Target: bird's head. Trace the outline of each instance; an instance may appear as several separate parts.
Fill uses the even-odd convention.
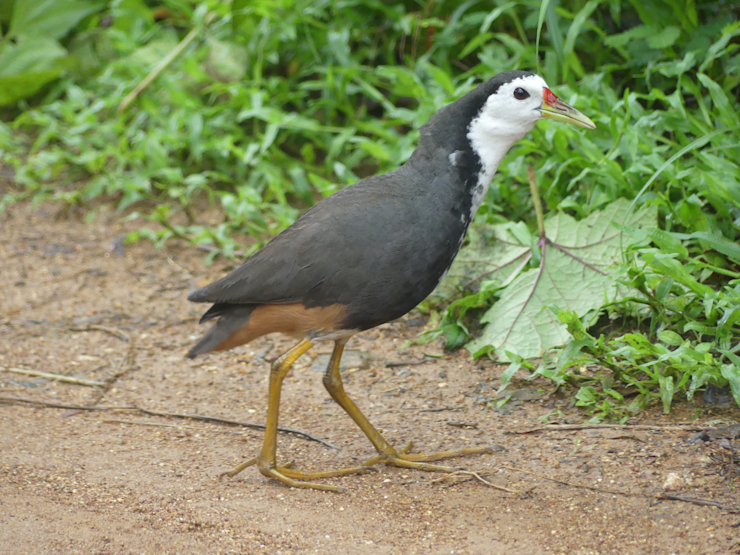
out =
[[[522,71],[511,71],[499,74],[482,86],[484,91],[490,91],[478,114],[471,122],[471,131],[474,127],[492,134],[503,135],[510,133],[522,136],[532,129],[537,121],[544,118],[567,123],[594,130],[595,125],[589,118],[557,97],[550,89],[545,81],[538,75]]]
[[[522,71],[508,71],[497,75],[479,87],[480,92],[487,95],[479,109],[470,122],[467,135],[473,149],[479,156],[484,168],[496,167],[510,147],[530,131],[540,119],[544,118],[592,129],[596,127],[592,120],[557,97],[539,75]]]

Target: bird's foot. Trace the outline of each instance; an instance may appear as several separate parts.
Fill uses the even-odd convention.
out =
[[[381,464],[394,467],[409,468],[426,471],[441,472],[454,472],[460,469],[458,468],[443,465],[429,464],[429,462],[475,454],[488,454],[493,453],[493,449],[486,447],[467,448],[455,450],[425,453],[417,453],[413,454],[409,453],[413,443],[409,441],[409,444],[399,451],[394,453],[382,453],[365,463],[364,466],[371,466]]]
[[[257,465],[259,470],[264,476],[275,479],[291,487],[314,489],[323,491],[346,492],[345,488],[311,482],[313,480],[324,478],[343,476],[351,474],[362,474],[376,470],[367,466],[349,467],[325,471],[300,471],[292,468],[292,461],[280,466],[272,464],[257,457],[253,457],[229,471],[222,473],[220,477],[233,477],[249,466]]]

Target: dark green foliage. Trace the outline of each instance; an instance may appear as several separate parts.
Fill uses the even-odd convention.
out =
[[[533,163],[546,212],[562,212],[578,220],[604,213],[620,198],[657,212],[656,225],[643,229],[615,221],[613,229],[624,238],[623,260],[609,274],[631,292],[586,314],[572,314],[565,305],[551,308],[576,336],[563,350],[548,352],[536,372],[560,383],[579,383],[578,403],[604,416],[644,405],[657,394],[668,408],[676,392],[692,393],[708,381],[740,391],[740,255],[740,7],[732,0],[551,0],[508,1],[244,0],[197,2],[190,0],[43,0],[36,2],[0,1],[0,162],[15,167],[15,186],[0,205],[30,196],[56,199],[86,207],[102,200],[111,200],[143,224],[128,240],[147,238],[159,245],[173,236],[212,247],[211,256],[251,251],[316,201],[365,176],[396,168],[413,152],[419,128],[435,110],[499,71],[519,68],[539,71],[558,95],[591,117],[599,127],[594,133],[542,122],[504,161],[477,219],[477,225],[502,226],[527,245],[537,236],[525,167]],[[517,258],[504,276],[472,274],[450,282],[426,307],[439,319],[449,346],[468,343],[475,316],[496,302],[516,275],[539,265],[539,251],[533,247],[530,258]],[[197,219],[196,203],[219,206],[225,215],[221,224],[208,227]],[[119,113],[124,98],[158,65],[162,71]],[[584,330],[600,318],[612,322],[599,340]],[[616,393],[618,383],[638,390],[638,402]],[[591,363],[607,370],[585,376],[574,370]],[[513,370],[530,367],[512,352]],[[247,249],[237,244],[245,234],[256,238]],[[476,261],[487,252],[474,244]]]

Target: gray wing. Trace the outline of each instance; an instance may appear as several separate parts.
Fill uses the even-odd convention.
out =
[[[343,190],[320,202],[236,269],[223,278],[191,293],[187,299],[198,302],[249,304],[302,302],[312,305],[347,304],[360,293],[359,289],[368,282],[368,275],[377,271],[392,258],[399,245],[408,245],[413,231],[408,229],[408,218],[415,219],[420,216],[412,213],[416,204],[412,188],[401,188],[392,186],[391,176],[396,175],[396,179],[404,179],[400,168],[392,173],[370,178]]]

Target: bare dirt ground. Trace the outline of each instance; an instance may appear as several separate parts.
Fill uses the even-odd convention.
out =
[[[186,302],[187,289],[224,274],[228,261],[205,267],[202,252],[172,244],[158,251],[144,243],[122,247],[120,240],[126,230],[113,213],[102,211],[94,223],[84,224],[73,214],[59,214],[59,207],[15,205],[0,214],[0,551],[5,554],[163,554],[167,553],[330,554],[721,554],[740,553],[740,514],[727,509],[738,506],[736,453],[740,439],[688,442],[697,427],[737,423],[740,411],[703,406],[701,400],[679,406],[668,418],[657,408],[631,422],[656,428],[561,429],[519,434],[542,425],[538,418],[549,414],[557,423],[583,423],[588,416],[568,407],[569,397],[550,396],[545,383],[517,382],[515,397],[501,412],[486,404],[498,387],[502,366],[470,359],[466,352],[443,353],[438,345],[399,349],[406,339],[416,337],[424,322],[414,315],[351,339],[347,352],[346,389],[374,424],[399,448],[413,438],[416,449],[435,450],[490,444],[495,453],[452,461],[494,483],[520,493],[501,492],[467,475],[439,482],[444,475],[381,467],[376,473],[324,480],[348,488],[343,494],[291,489],[266,479],[253,467],[233,479],[218,480],[219,474],[258,452],[262,439],[261,430],[127,410],[82,411],[67,407],[136,407],[168,413],[188,413],[261,423],[265,415],[269,361],[289,346],[291,341],[272,336],[232,351],[187,361],[183,354],[203,331],[196,322],[205,307]],[[331,345],[319,345],[297,362],[283,389],[281,423],[330,442],[335,448],[291,434],[280,434],[278,458],[309,470],[359,464],[374,455],[371,445],[322,388],[321,375]],[[107,383],[103,388],[13,372],[8,368],[48,372]],[[672,496],[716,503],[719,507],[659,498],[670,472],[678,476]],[[424,353],[445,354],[441,359],[424,359]]]

